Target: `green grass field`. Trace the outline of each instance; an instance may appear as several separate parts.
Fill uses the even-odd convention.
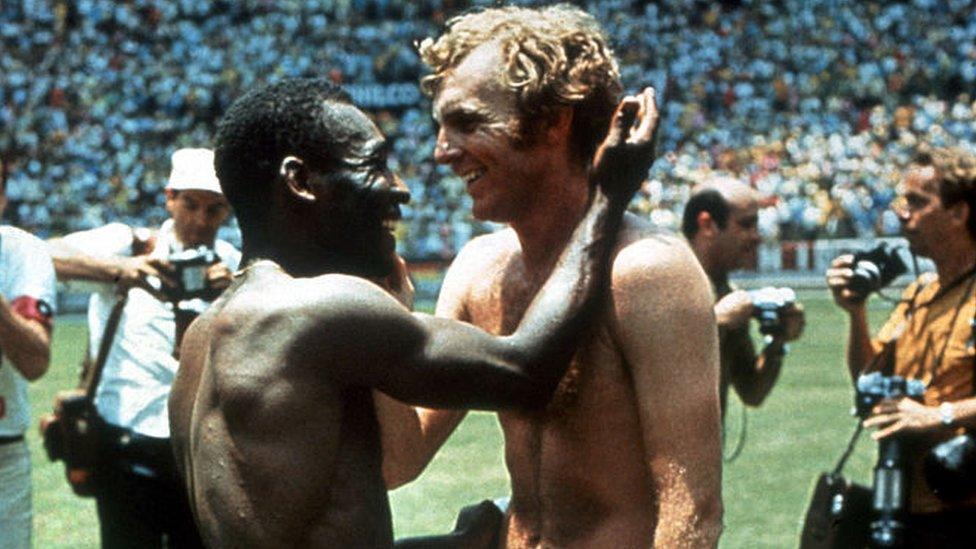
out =
[[[851,390],[843,360],[847,320],[829,300],[825,291],[810,291],[799,294],[809,313],[805,336],[793,346],[777,386],[763,406],[747,412],[747,437],[742,455],[724,467],[725,532],[720,546],[728,548],[795,547],[800,523],[814,478],[822,471],[833,466],[855,424],[850,416]],[[503,464],[501,435],[492,414],[478,413],[470,415],[417,482],[390,493],[397,536],[445,532],[451,529],[457,512],[464,505],[507,494],[507,476]],[[47,462],[35,431],[28,433],[34,463],[35,548],[97,547],[97,524],[93,501],[73,496],[64,479],[62,464]],[[85,328],[81,320],[64,318],[56,325],[51,372],[30,388],[35,417],[47,411],[56,391],[73,385],[77,377],[77,366],[84,351]],[[847,468],[849,474],[867,483],[874,458],[873,444],[864,438]],[[732,399],[728,421],[730,444],[740,434],[742,404]],[[888,308],[876,300],[872,304],[872,323],[876,327]]]

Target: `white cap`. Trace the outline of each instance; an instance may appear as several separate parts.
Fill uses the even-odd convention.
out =
[[[172,168],[166,188],[178,191],[185,190],[201,190],[222,194],[214,166],[214,151],[203,148],[185,148],[174,151],[171,161]]]

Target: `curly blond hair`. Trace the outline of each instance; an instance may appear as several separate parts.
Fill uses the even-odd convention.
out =
[[[915,163],[921,166],[931,166],[935,170],[938,183],[939,194],[943,205],[947,207],[963,201],[969,205],[969,214],[967,222],[967,227],[971,235],[976,239],[976,155],[969,151],[958,147],[951,148],[936,148],[929,150],[922,150],[915,156]]]
[[[503,7],[471,12],[448,20],[446,31],[436,40],[427,37],[418,46],[420,56],[433,72],[421,80],[421,89],[430,96],[436,96],[446,77],[475,48],[486,43],[498,43],[505,65],[501,83],[516,94],[516,103],[522,118],[520,137],[528,140],[551,119],[557,107],[568,106],[573,108],[572,140],[578,159],[589,160],[605,133],[622,90],[618,67],[605,35],[593,17],[573,6],[561,4],[538,8]]]

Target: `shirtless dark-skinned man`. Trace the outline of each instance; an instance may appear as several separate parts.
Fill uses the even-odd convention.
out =
[[[243,236],[244,269],[220,298],[187,330],[170,404],[173,443],[205,544],[215,547],[383,547],[392,545],[390,511],[382,475],[380,433],[371,392],[374,387],[406,402],[442,407],[499,408],[544,406],[566,368],[586,312],[593,307],[624,208],[651,164],[657,113],[650,92],[622,101],[591,171],[594,182],[591,203],[555,269],[512,335],[498,338],[465,323],[410,312],[372,279],[405,277],[389,228],[409,195],[387,166],[387,143],[375,125],[330,83],[320,79],[289,79],[250,92],[236,101],[218,127],[215,164],[223,191],[236,212]]]

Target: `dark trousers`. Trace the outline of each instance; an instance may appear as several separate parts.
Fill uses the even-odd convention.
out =
[[[103,549],[144,548],[202,548],[203,546],[193,519],[183,482],[178,478],[169,440],[142,436],[111,426],[105,426],[104,453],[97,473],[97,490],[95,495],[100,526],[101,541]]]

